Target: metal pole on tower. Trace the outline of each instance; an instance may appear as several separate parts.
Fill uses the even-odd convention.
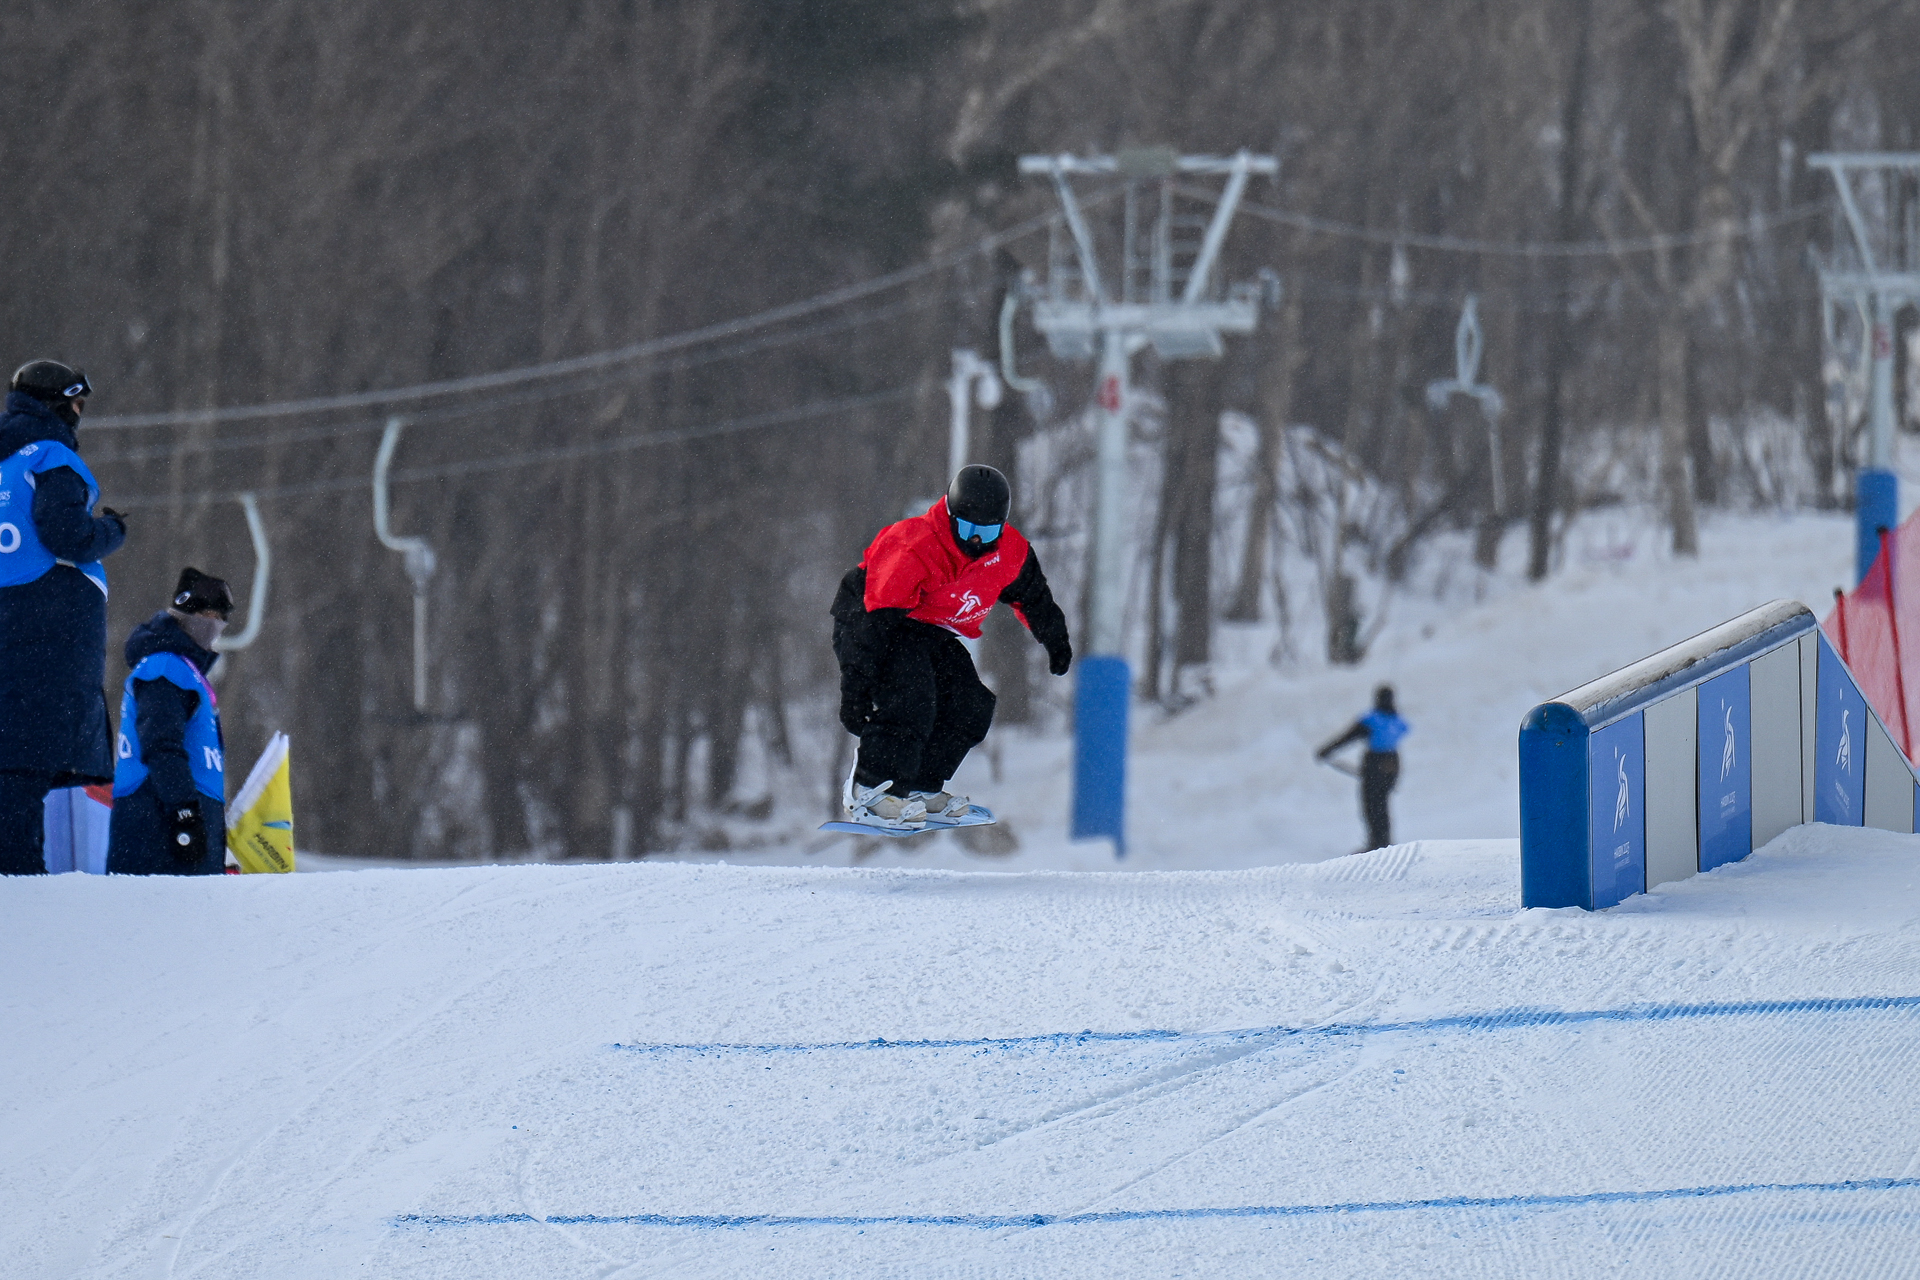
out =
[[[1162,359],[1217,358],[1223,352],[1222,333],[1250,333],[1256,324],[1258,288],[1245,283],[1223,287],[1216,270],[1237,206],[1252,174],[1277,174],[1276,158],[1240,152],[1232,156],[1185,156],[1167,147],[1146,147],[1105,156],[1031,155],[1020,158],[1021,173],[1051,178],[1061,204],[1061,222],[1070,236],[1070,253],[1055,234],[1045,287],[1031,295],[1035,322],[1058,359],[1098,359],[1095,472],[1084,654],[1075,661],[1075,785],[1070,830],[1073,838],[1109,838],[1118,857],[1125,855],[1125,786],[1130,678],[1123,641],[1128,549],[1133,531],[1126,512],[1130,359],[1136,351],[1151,344]],[[1117,270],[1102,269],[1094,226],[1070,179],[1075,176],[1120,183],[1121,203]],[[1152,248],[1142,253],[1138,185],[1157,182],[1159,214],[1144,236]],[[1209,216],[1175,210],[1212,178],[1225,180]],[[1003,359],[1010,352],[1011,310],[1002,309]]]
[[[1859,471],[1856,482],[1856,503],[1859,547],[1857,573],[1863,581],[1883,545],[1879,530],[1895,528],[1899,522],[1898,478],[1893,469],[1894,416],[1892,316],[1886,293],[1876,290],[1871,302],[1871,371],[1867,465]]]
[[[1128,333],[1112,326],[1103,332],[1097,387],[1098,417],[1087,651],[1079,663],[1075,695],[1075,778],[1071,838],[1111,838],[1118,858],[1125,855],[1125,779],[1131,673],[1123,651],[1122,626],[1125,598],[1125,500],[1130,351]]]
[[[1094,552],[1089,647],[1096,654],[1121,654],[1125,587],[1124,558],[1126,528],[1123,512],[1125,494],[1130,363],[1127,335],[1118,328],[1108,328],[1103,335],[1097,390],[1099,420],[1096,453],[1096,489],[1093,518]]]
[[[1863,581],[1881,549],[1879,530],[1896,527],[1899,513],[1898,480],[1893,467],[1894,417],[1892,315],[1900,305],[1920,299],[1920,275],[1909,243],[1905,262],[1883,260],[1853,185],[1854,174],[1879,175],[1877,215],[1884,232],[1889,224],[1897,225],[1898,204],[1909,180],[1920,173],[1920,153],[1820,153],[1808,157],[1808,166],[1827,170],[1832,175],[1857,262],[1820,271],[1823,298],[1842,297],[1865,301],[1870,362],[1867,457],[1856,475],[1856,578]],[[1899,245],[1896,237],[1886,234],[1881,241],[1890,246]]]

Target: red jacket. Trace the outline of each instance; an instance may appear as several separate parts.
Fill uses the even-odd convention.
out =
[[[1001,595],[1020,574],[1028,558],[1029,542],[1009,523],[992,550],[976,559],[966,556],[954,538],[944,496],[923,515],[896,522],[881,531],[867,549],[860,566],[866,570],[864,600],[866,610],[905,609],[910,617],[970,638],[978,638],[987,615]],[[1015,611],[1031,627],[1025,610],[1016,604]]]

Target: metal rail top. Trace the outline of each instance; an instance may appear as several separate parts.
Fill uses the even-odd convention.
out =
[[[1572,709],[1591,730],[1599,728],[1652,703],[1697,684],[1816,629],[1817,623],[1810,609],[1800,602],[1782,599],[1764,605],[1623,668],[1578,687],[1548,702]]]

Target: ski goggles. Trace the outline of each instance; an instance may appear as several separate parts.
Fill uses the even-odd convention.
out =
[[[61,399],[71,399],[85,397],[92,394],[92,389],[83,371],[75,370],[76,381],[62,389],[59,394]]]
[[[999,538],[1003,527],[1002,523],[978,524],[956,517],[955,526],[959,539],[964,542],[977,538],[983,543],[991,543]]]

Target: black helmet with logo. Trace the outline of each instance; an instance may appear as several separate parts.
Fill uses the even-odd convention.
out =
[[[1005,476],[995,468],[974,463],[960,469],[949,487],[946,502],[956,541],[964,552],[972,556],[983,554],[997,542],[1010,512],[1011,488]]]

